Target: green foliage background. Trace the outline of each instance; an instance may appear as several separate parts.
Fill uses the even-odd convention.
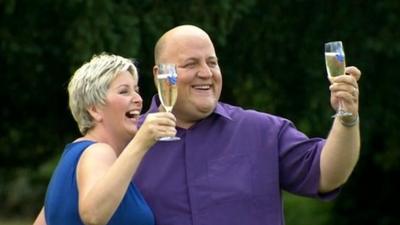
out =
[[[66,85],[71,74],[93,54],[105,51],[135,58],[139,61],[140,83],[146,109],[154,90],[150,72],[153,64],[153,47],[158,37],[173,26],[190,23],[204,28],[212,37],[219,57],[224,79],[223,101],[280,115],[292,120],[299,128],[310,136],[326,136],[330,129],[332,110],[329,104],[329,94],[323,56],[323,43],[332,40],[343,40],[345,47],[347,64],[356,66],[364,72],[360,84],[360,107],[362,138],[362,151],[359,164],[337,200],[331,203],[322,203],[295,197],[285,194],[288,225],[314,224],[366,224],[383,225],[400,224],[400,218],[389,202],[399,203],[399,185],[395,180],[399,178],[400,160],[399,116],[394,113],[399,111],[400,90],[395,85],[400,82],[398,67],[400,53],[400,0],[347,0],[327,1],[295,0],[266,1],[262,0],[171,0],[167,1],[153,0],[0,0],[0,98],[2,102],[0,113],[0,195],[1,202],[0,216],[22,216],[31,217],[36,214],[43,203],[46,185],[65,144],[80,135],[67,107]]]

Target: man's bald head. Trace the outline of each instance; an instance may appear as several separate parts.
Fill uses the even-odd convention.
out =
[[[214,46],[209,36],[204,30],[192,25],[183,25],[174,28],[165,33],[159,40],[155,47],[155,64],[152,71],[155,80],[158,74],[158,64],[175,64],[177,69],[178,76],[177,81],[177,87],[178,93],[176,102],[173,108],[173,112],[177,120],[177,126],[184,128],[189,128],[198,121],[210,115],[214,110],[218,103],[222,88],[222,75],[218,63],[218,59],[215,52]]]
[[[155,64],[158,64],[163,62],[164,58],[163,59],[163,54],[168,47],[171,47],[175,45],[180,39],[185,37],[186,36],[193,36],[193,35],[205,37],[209,39],[210,39],[208,35],[205,31],[200,28],[193,25],[182,25],[173,28],[162,35],[155,45],[154,54]]]

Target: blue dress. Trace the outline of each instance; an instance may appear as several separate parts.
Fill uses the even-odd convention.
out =
[[[52,176],[46,193],[45,202],[45,217],[48,225],[84,225],[80,218],[78,208],[78,191],[76,177],[76,168],[81,155],[88,146],[95,142],[90,141],[78,141],[80,142],[69,143],[65,148],[62,156]],[[111,225],[126,225],[130,224],[135,225],[155,225],[154,218],[151,210],[134,184],[131,182],[125,195],[116,211],[113,215],[108,224]]]

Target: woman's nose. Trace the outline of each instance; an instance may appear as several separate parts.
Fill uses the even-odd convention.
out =
[[[135,103],[139,103],[142,104],[143,102],[143,100],[140,94],[136,92],[135,91],[135,95],[132,97],[132,101]]]

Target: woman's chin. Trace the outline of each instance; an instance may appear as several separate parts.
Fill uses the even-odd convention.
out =
[[[127,129],[127,133],[130,138],[132,139],[136,134],[138,130],[138,129],[135,125],[134,127],[130,126],[125,129]]]

